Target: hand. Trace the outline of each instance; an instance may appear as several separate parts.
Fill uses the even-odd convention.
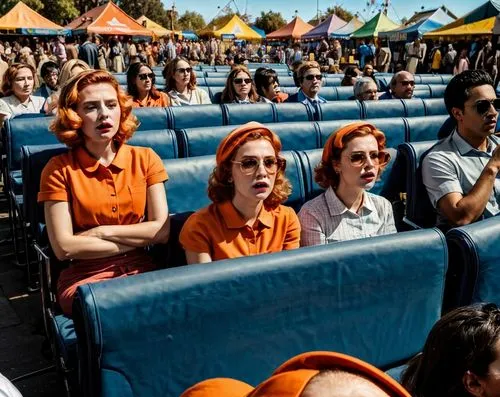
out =
[[[500,145],[498,145],[495,149],[492,154],[492,156],[488,163],[490,165],[493,167],[497,174],[500,169]]]

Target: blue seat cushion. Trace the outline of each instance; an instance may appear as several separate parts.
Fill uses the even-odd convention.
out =
[[[77,351],[76,347],[77,343],[77,339],[73,320],[61,314],[60,314],[53,317],[53,321],[52,325],[53,327],[57,345],[57,347],[68,369],[76,367],[77,359]]]

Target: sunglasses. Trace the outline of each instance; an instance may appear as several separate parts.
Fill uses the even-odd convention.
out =
[[[231,161],[236,164],[239,164],[241,172],[245,175],[251,175],[255,173],[258,169],[261,163],[261,161],[255,158],[250,158],[239,161]],[[270,174],[274,174],[280,169],[284,169],[286,166],[286,160],[279,158],[269,157],[262,160],[267,173]]]
[[[313,81],[315,79],[321,81],[323,76],[320,74],[316,75],[311,74],[304,76],[304,79],[309,81]]]
[[[154,73],[141,73],[143,74],[138,74],[138,78],[143,81],[147,79],[148,77],[151,80],[153,80],[155,76]]]
[[[483,115],[485,115],[490,109],[490,108],[492,104],[495,110],[499,110],[500,108],[500,101],[499,97],[491,100],[483,99],[485,100],[478,100],[474,105],[478,114]]]
[[[401,84],[406,87],[407,86],[415,86],[415,81],[401,81]]]
[[[390,160],[390,153],[383,151],[378,152],[373,152],[368,155],[370,159],[374,165],[383,166],[387,164]],[[351,164],[355,167],[360,167],[365,165],[368,160],[368,156],[364,153],[360,152],[353,152],[349,157]]]
[[[252,79],[250,78],[244,78],[246,79],[240,78],[236,78],[232,81],[234,81],[234,83],[238,85],[243,84],[243,81],[246,84],[250,84],[252,83]]]
[[[190,74],[191,73],[193,69],[190,67],[186,68],[180,68],[176,69],[176,72],[183,74],[188,73],[186,74]]]

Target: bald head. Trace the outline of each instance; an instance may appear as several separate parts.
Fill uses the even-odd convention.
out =
[[[401,71],[394,74],[391,80],[390,84],[392,93],[396,98],[403,99],[408,99],[412,98],[415,85],[414,75],[406,71]]]
[[[334,371],[328,370],[321,372],[312,378],[303,391],[300,397],[391,397],[378,386],[369,380],[359,375],[342,371]]]

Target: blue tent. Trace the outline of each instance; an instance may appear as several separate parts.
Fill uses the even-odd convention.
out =
[[[264,30],[261,29],[256,27],[257,26],[250,26],[253,30],[259,34],[262,38],[266,38],[266,34]]]
[[[189,40],[194,41],[199,40],[199,38],[196,34],[195,32],[191,31],[182,31],[182,36],[184,40]]]

